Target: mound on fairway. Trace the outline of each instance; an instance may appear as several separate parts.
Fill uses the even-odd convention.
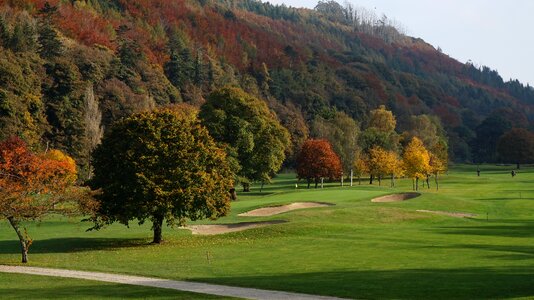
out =
[[[280,220],[276,220],[274,221],[252,222],[246,222],[231,224],[202,225],[193,225],[185,227],[184,228],[192,231],[192,234],[197,235],[214,235],[242,231],[249,229],[267,226],[277,224],[285,223],[288,221]]]
[[[379,203],[390,202],[396,202],[403,201],[415,198],[420,196],[422,194],[418,193],[413,192],[409,193],[404,193],[394,194],[378,197],[371,200],[373,202]]]
[[[320,202],[297,202],[286,205],[274,206],[261,208],[239,214],[238,216],[255,217],[259,217],[270,216],[279,214],[290,211],[301,209],[311,208],[322,207],[334,206],[335,204]]]
[[[453,217],[460,218],[470,218],[478,216],[476,214],[457,212],[438,211],[426,210],[417,210],[417,212],[419,212],[435,214]]]

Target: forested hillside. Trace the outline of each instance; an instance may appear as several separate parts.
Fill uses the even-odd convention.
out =
[[[340,5],[335,2],[320,2],[314,10],[275,6],[254,0],[211,1],[207,0],[61,0],[0,0],[0,140],[16,134],[35,147],[52,147],[64,150],[73,156],[82,168],[87,170],[89,154],[111,123],[132,113],[180,102],[200,106],[213,90],[229,85],[235,85],[266,102],[290,133],[293,146],[287,164],[294,164],[294,154],[307,138],[335,134],[335,129],[357,122],[356,128],[367,129],[370,111],[384,105],[396,115],[398,132],[408,137],[413,130],[434,134],[447,135],[451,159],[458,161],[497,161],[496,147],[499,137],[514,127],[530,129],[534,118],[534,89],[517,81],[504,82],[497,72],[487,68],[461,63],[421,40],[405,36],[400,27],[385,17],[378,18],[364,9]]]

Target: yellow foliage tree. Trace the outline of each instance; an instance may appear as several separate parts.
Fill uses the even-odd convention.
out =
[[[368,158],[367,163],[369,170],[370,175],[375,177],[379,180],[379,185],[381,185],[381,180],[383,176],[387,174],[388,170],[387,163],[386,158],[387,160],[387,151],[380,147],[375,146],[369,150],[369,154]]]
[[[403,171],[403,163],[399,158],[396,152],[392,151],[388,151],[380,147],[376,146],[370,150],[368,159],[367,160],[367,164],[370,174],[377,177],[380,185],[382,177],[389,175],[391,176],[391,185],[394,186],[394,178],[397,176],[402,175]]]
[[[387,172],[391,177],[391,187],[395,187],[395,178],[403,175],[405,171],[403,161],[402,161],[397,153],[392,151],[387,151],[385,159],[386,159],[387,171]]]
[[[370,118],[369,127],[374,128],[382,132],[391,132],[395,130],[396,124],[396,119],[392,112],[386,109],[385,105],[381,105],[378,109],[372,110],[370,114]]]
[[[414,137],[411,141],[406,148],[404,152],[403,159],[406,175],[414,180],[413,189],[418,190],[419,179],[425,177],[431,171],[430,164],[430,154],[423,144],[421,140],[416,137]]]
[[[369,168],[367,164],[367,158],[365,157],[359,157],[354,160],[353,165],[353,173],[358,179],[358,184],[361,185],[361,177],[364,175],[369,173]]]
[[[430,168],[430,172],[434,175],[435,179],[436,186],[436,190],[439,190],[439,184],[438,177],[440,173],[444,173],[447,169],[447,162],[442,160],[442,159],[435,154],[434,153],[430,153],[430,162],[429,160]],[[428,186],[428,181],[427,184]]]

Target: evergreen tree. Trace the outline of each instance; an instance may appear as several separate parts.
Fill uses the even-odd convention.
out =
[[[41,57],[48,60],[53,59],[60,56],[63,52],[63,46],[60,40],[57,32],[53,25],[49,21],[45,21],[40,23],[38,34],[38,39],[39,47],[38,51]]]

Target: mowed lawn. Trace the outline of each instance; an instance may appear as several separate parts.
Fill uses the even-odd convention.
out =
[[[305,189],[303,182],[296,190],[294,174],[281,175],[261,192],[255,187],[249,195],[240,194],[239,200],[233,203],[231,215],[213,222],[205,221],[199,223],[228,223],[287,219],[287,223],[216,236],[192,236],[188,230],[164,228],[165,244],[151,245],[150,223],[140,226],[133,223],[129,229],[121,225],[114,225],[98,232],[84,232],[91,225],[75,219],[54,218],[28,226],[28,232],[35,240],[30,250],[30,266],[37,266],[131,274],[325,295],[355,298],[453,298],[457,299],[534,297],[534,168],[523,168],[514,179],[510,174],[512,167],[482,166],[481,177],[476,176],[476,166],[456,166],[440,180],[440,190],[436,192],[433,180],[430,189],[421,188],[422,196],[408,201],[392,203],[371,203],[371,199],[380,195],[411,190],[411,180],[400,180],[396,189],[389,188],[389,180],[384,180],[381,187],[363,182],[352,187],[329,184],[323,189]],[[238,217],[239,213],[265,206],[291,203],[297,201],[316,201],[337,204],[331,207],[300,210],[269,217]],[[21,260],[15,232],[4,222],[0,224],[0,263],[15,265]],[[37,290],[52,291],[56,288],[62,292],[69,286],[90,298],[105,295],[85,294],[92,282],[63,280],[50,286],[40,279],[36,285],[28,284],[26,289],[11,289],[22,293]],[[432,210],[478,214],[475,218],[459,218],[423,213],[415,210]],[[130,295],[130,288],[99,284],[102,288]],[[23,276],[15,277],[0,274],[0,282],[15,282]],[[10,290],[10,285],[0,283],[2,295]],[[153,289],[138,288],[148,296]]]

